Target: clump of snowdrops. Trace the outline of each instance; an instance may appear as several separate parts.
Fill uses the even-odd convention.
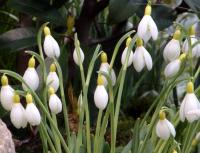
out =
[[[43,147],[43,153],[60,153],[64,152],[69,153],[115,153],[119,152],[124,153],[189,153],[194,151],[200,141],[200,135],[198,132],[200,129],[200,105],[198,99],[200,88],[195,86],[195,81],[199,75],[200,68],[194,70],[194,65],[200,56],[200,47],[198,39],[195,36],[195,29],[194,24],[188,29],[177,23],[177,28],[174,32],[173,36],[166,45],[163,52],[163,56],[166,63],[164,71],[165,81],[162,89],[159,94],[153,102],[143,118],[136,121],[133,130],[133,138],[124,148],[120,149],[116,147],[117,128],[124,83],[127,69],[133,64],[134,69],[139,73],[143,73],[143,69],[150,71],[153,67],[153,59],[148,51],[145,47],[151,38],[155,41],[159,38],[159,31],[151,15],[152,8],[149,2],[144,10],[144,15],[139,24],[137,31],[130,31],[121,38],[116,45],[110,62],[105,52],[100,50],[101,46],[97,45],[86,73],[83,64],[85,57],[76,33],[74,36],[74,42],[75,48],[73,54],[74,63],[80,68],[80,72],[82,84],[82,90],[79,97],[79,124],[77,133],[71,132],[69,127],[68,110],[63,84],[63,75],[58,60],[60,53],[60,48],[57,42],[53,37],[47,23],[43,24],[39,30],[37,38],[39,54],[30,50],[26,52],[32,56],[29,60],[27,68],[23,76],[8,70],[0,70],[2,74],[1,81],[2,85],[0,95],[0,100],[2,105],[5,110],[10,111],[10,118],[13,125],[17,128],[25,128],[29,124],[38,128]],[[94,136],[91,132],[90,118],[91,114],[88,107],[88,94],[91,75],[97,72],[98,74],[96,88],[94,92],[94,102],[99,111]],[[186,83],[185,94],[180,103],[180,107],[175,109],[168,105],[167,107],[166,102],[172,92],[173,88],[182,82]],[[121,56],[122,67],[117,76],[113,68],[116,57],[123,42],[126,44]],[[22,89],[15,90],[9,83],[9,77],[12,77],[21,82]],[[57,122],[57,114],[63,114],[65,130],[61,132]],[[104,138],[108,126],[111,128],[111,141],[109,145]],[[35,67],[35,60],[38,61],[42,69],[42,77],[40,80]],[[49,58],[53,59],[48,73],[43,53]],[[95,71],[94,67],[95,63],[100,57],[101,63],[99,69]],[[22,105],[20,101],[23,96],[26,100],[26,106]],[[183,78],[182,74],[186,72],[190,75]],[[38,93],[39,84],[43,85]],[[41,39],[44,33],[44,41]],[[60,98],[57,93],[60,92]],[[150,121],[146,121],[150,118]]]

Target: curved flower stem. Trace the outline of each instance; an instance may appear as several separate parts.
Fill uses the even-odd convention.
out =
[[[40,99],[37,95],[27,84],[20,75],[14,72],[7,70],[0,70],[0,73],[6,74],[16,79],[25,85],[30,93],[32,95],[39,106],[40,108],[46,116],[55,131],[59,138],[61,142],[66,153],[71,153],[66,143],[65,144],[65,139],[64,141],[63,137],[57,128],[54,122],[51,117],[51,116],[48,111],[45,107]]]
[[[63,109],[64,121],[66,133],[68,144],[69,145],[71,141],[71,138],[69,124],[68,115],[67,104],[66,102],[64,89],[63,84],[63,76],[61,68],[57,60],[57,59],[54,58],[54,62],[56,66],[58,74],[59,80],[60,93],[61,95],[61,100],[63,104]]]
[[[77,34],[75,34],[75,46],[78,57],[79,65],[81,76],[83,92],[83,103],[86,114],[86,131],[87,147],[87,153],[91,153],[91,145],[90,128],[90,117],[88,103],[88,99],[87,97],[89,84],[90,80],[94,65],[94,63],[97,57],[98,51],[99,53],[100,45],[98,45],[96,49],[92,59],[89,66],[87,78],[85,80],[85,76],[82,61],[81,63],[80,48],[78,44],[78,41]]]
[[[130,45],[129,45],[126,57],[125,65],[123,65],[122,70],[123,68],[122,72],[121,81],[120,79],[120,84],[118,92],[116,104],[114,118],[114,127],[115,131],[114,136],[114,142],[116,142],[117,128],[119,114],[121,101],[122,94],[124,83],[126,73],[127,69],[127,66],[130,54],[134,44],[136,40],[136,36],[137,38],[136,34],[131,41]]]
[[[110,71],[112,69],[117,55],[119,48],[126,38],[130,36],[131,34],[135,32],[135,30],[133,30],[129,32],[124,35],[117,43],[113,52],[113,53],[110,64]]]

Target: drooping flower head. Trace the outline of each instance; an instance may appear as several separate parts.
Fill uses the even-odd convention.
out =
[[[31,89],[35,91],[39,86],[39,77],[35,69],[35,59],[36,58],[32,57],[29,59],[28,66],[28,67],[25,72],[23,76],[24,81],[26,82]],[[22,82],[22,86],[24,90],[27,90],[27,88]]]
[[[179,42],[181,34],[180,30],[178,30],[180,29],[176,30],[174,34],[172,39],[168,42],[164,49],[163,56],[165,60],[165,61],[169,62],[167,61],[172,61],[176,59],[180,56],[180,42]]]
[[[62,111],[62,104],[60,99],[55,93],[55,91],[53,87],[50,87],[49,90],[49,96],[50,94],[49,101],[49,107],[52,113],[58,114],[59,113]]]
[[[136,49],[133,55],[133,65],[135,69],[137,72],[141,72],[144,67],[148,67],[146,68],[150,71],[152,68],[153,64],[151,56],[145,48],[144,48],[142,39],[138,37],[136,41],[136,45],[137,45]]]
[[[123,52],[121,57],[121,61],[122,65],[124,65],[126,60],[126,56],[128,52],[128,48],[130,44],[131,40],[132,41],[131,37],[128,37],[126,41],[126,46]],[[127,67],[131,65],[133,60],[133,52],[132,49],[128,58],[128,62]]]
[[[33,126],[39,125],[41,121],[41,117],[40,113],[38,109],[33,102],[33,100],[32,95],[28,93],[26,96],[26,100],[27,104],[25,111],[26,120]]]
[[[198,40],[195,35],[196,31],[194,25],[193,25],[189,28],[190,42],[191,40],[191,47],[193,47],[192,50],[192,56],[197,58],[200,57],[200,45],[199,43],[194,46],[192,46],[196,43],[197,43]],[[183,49],[182,47],[183,52],[188,53],[190,49],[189,44],[189,40],[187,39],[186,39],[183,44]]]
[[[54,88],[55,92],[58,90],[59,86],[59,80],[58,76],[56,72],[56,67],[54,63],[50,65],[50,71],[47,77],[46,85],[51,86]]]
[[[10,117],[12,123],[17,129],[21,128],[25,128],[27,126],[27,122],[25,114],[25,110],[21,103],[20,102],[20,98],[18,94],[15,94],[13,98],[14,102],[13,106],[11,110]]]
[[[59,46],[57,42],[51,35],[51,33],[49,27],[45,26],[44,29],[45,38],[43,46],[44,47],[44,51],[47,56],[47,57],[51,58],[56,57],[58,58],[60,55],[60,50]]]
[[[187,92],[181,104],[180,109],[180,113],[179,111],[180,116],[180,120],[184,122],[186,118],[190,123],[192,122],[198,119],[199,119],[199,115],[194,112],[196,112],[200,109],[200,105],[199,101],[194,93],[194,86],[193,82],[189,81],[191,82],[188,82],[186,89],[186,93]]]
[[[9,111],[11,110],[14,102],[13,103],[14,89],[9,85],[7,76],[4,74],[1,78],[2,88],[1,86],[0,95],[0,99],[2,107],[6,110]]]
[[[165,67],[164,74],[166,78],[170,78],[175,76],[179,71],[181,66],[181,63],[185,60],[186,56],[186,54],[184,53],[182,54],[181,54],[179,58],[171,62]]]
[[[80,65],[78,55],[78,51],[80,54],[80,62],[83,63],[84,59],[84,54],[80,46],[80,42],[78,40],[78,48],[75,48],[73,54],[73,56],[74,62],[77,63],[75,64],[79,66]]]
[[[101,63],[99,71],[101,71],[108,74],[109,76],[110,65],[108,63],[107,58],[107,54],[104,52],[102,52],[101,55]],[[114,86],[116,81],[116,76],[113,68],[112,70],[111,68],[110,77],[112,81],[112,85]],[[103,80],[104,86],[107,86],[108,83],[106,77],[104,76],[102,76]]]
[[[160,138],[165,140],[169,139],[169,138],[171,134],[174,138],[176,134],[176,133],[175,129],[172,123],[167,120],[166,117],[165,112],[161,110],[159,114],[159,120],[156,126],[156,133],[159,138],[160,136]]]
[[[94,96],[94,100],[95,104],[98,109],[103,110],[106,108],[108,101],[108,94],[103,84],[104,84],[103,82],[103,78],[101,74],[99,74],[97,81],[97,86],[95,90]]]
[[[138,27],[137,33],[139,37],[143,39],[145,43],[146,43],[152,36],[153,40],[157,40],[158,34],[158,29],[154,21],[151,16],[151,12],[152,10],[151,5],[152,4],[148,3],[145,9],[145,11],[144,15],[139,24]]]

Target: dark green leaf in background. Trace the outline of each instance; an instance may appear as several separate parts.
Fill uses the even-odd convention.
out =
[[[191,9],[197,13],[200,13],[200,0],[184,0],[189,6]]]
[[[57,25],[61,25],[65,24],[65,20],[64,19],[58,10],[58,9],[56,8],[61,6],[60,2],[58,5],[56,2],[55,6],[49,4],[49,1],[43,0],[11,0],[8,2],[8,6],[18,11],[29,14],[29,15],[34,16],[39,18],[45,22],[49,22],[53,23]],[[66,2],[64,0],[61,1],[64,2],[62,1]]]
[[[14,51],[18,51],[22,49],[36,45],[36,30],[33,28],[17,28],[6,32],[1,35],[0,36],[0,53],[5,52],[9,53]]]
[[[127,19],[135,14],[141,18],[143,18],[142,17],[144,13],[144,9],[146,5],[146,0],[111,0],[109,4],[109,12],[108,21],[110,24],[114,24],[127,20]],[[164,5],[155,5],[153,6],[152,7],[152,16],[156,23],[159,29],[160,30],[164,30],[162,29],[166,28],[171,25],[176,17],[176,12],[172,11],[174,10]]]

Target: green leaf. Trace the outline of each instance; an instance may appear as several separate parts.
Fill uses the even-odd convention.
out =
[[[198,13],[199,13],[200,9],[200,1],[198,0],[184,0],[186,4],[187,3],[191,9]]]
[[[21,0],[11,0],[8,2],[8,6],[21,12],[23,12],[29,14],[29,15],[37,17],[46,22],[48,21],[49,22],[53,23],[57,25],[61,25],[65,24],[65,20],[64,19],[60,13],[57,9],[57,5],[60,7],[60,5],[61,4],[56,4],[56,6],[52,5],[50,5],[48,1],[42,0],[38,1],[34,0],[25,0],[27,1]]]
[[[124,148],[121,153],[127,153],[131,152],[132,144],[132,139]]]
[[[33,28],[18,28],[6,32],[1,35],[0,36],[0,52],[4,52],[9,53],[16,51],[17,51],[33,46],[36,44],[36,34],[35,36],[36,30]]]
[[[111,0],[109,4],[109,12],[108,21],[110,24],[114,24],[127,20],[127,19],[135,14],[141,18],[143,18],[142,17],[144,13],[144,8],[146,4],[146,0]],[[154,5],[156,6],[152,6],[152,16],[155,21],[156,22],[159,29],[160,30],[161,30],[171,25],[176,17],[176,16],[172,9],[163,5]],[[164,12],[166,13],[163,13]]]

